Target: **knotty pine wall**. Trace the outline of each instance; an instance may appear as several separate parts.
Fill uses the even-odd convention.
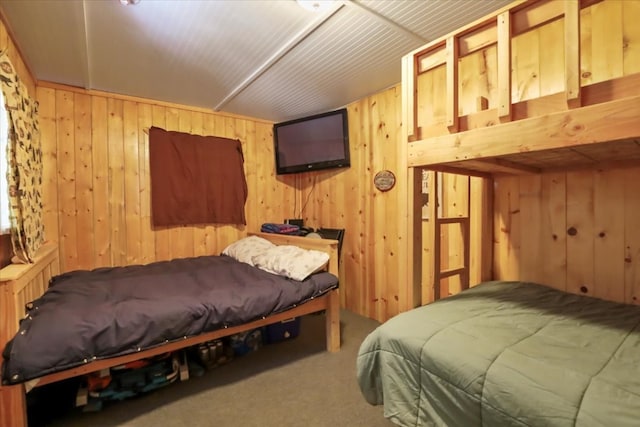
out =
[[[44,215],[47,238],[59,242],[62,271],[142,263],[196,255],[217,254],[228,244],[250,231],[259,229],[261,223],[282,219],[296,196],[293,177],[275,178],[271,135],[272,123],[210,112],[205,110],[43,83],[38,84],[37,95],[40,105],[40,124],[45,168]],[[147,129],[153,125],[168,130],[238,139],[242,142],[245,172],[249,191],[246,206],[247,225],[217,225],[152,228],[151,224]]]
[[[373,184],[374,175],[381,170],[391,170],[399,181],[404,176],[400,170],[397,146],[401,130],[401,88],[397,86],[348,105],[351,164],[351,168],[300,175],[300,191],[304,209],[301,217],[312,227],[345,228],[345,235],[341,258],[343,275],[342,298],[343,306],[350,310],[378,320],[384,320],[406,309],[407,280],[403,278],[407,258],[401,256],[401,247],[406,241],[405,218],[400,214],[402,204],[406,202],[406,193],[399,184],[387,192],[378,191]]]
[[[554,172],[516,177],[503,177],[495,180],[494,251],[494,271],[497,278],[505,280],[525,280],[548,284],[566,291],[640,305],[640,192],[637,187],[640,182],[640,166],[624,168],[609,168],[564,172]]]

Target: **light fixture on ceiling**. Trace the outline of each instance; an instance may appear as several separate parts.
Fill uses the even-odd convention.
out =
[[[119,0],[120,4],[125,5],[135,5],[139,3],[141,1],[139,0]]]
[[[325,11],[332,7],[336,2],[336,0],[296,0],[298,4],[305,9],[314,12],[320,12]]]

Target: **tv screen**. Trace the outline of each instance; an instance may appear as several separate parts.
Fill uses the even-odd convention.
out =
[[[347,112],[346,108],[334,111],[275,124],[273,133],[274,137],[276,164],[276,174],[285,174],[333,168],[350,167],[350,165]]]

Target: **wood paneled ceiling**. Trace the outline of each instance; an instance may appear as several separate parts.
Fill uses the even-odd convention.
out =
[[[400,83],[401,57],[410,51],[508,4],[509,0],[352,0],[332,2],[330,9],[324,12],[309,12],[292,0],[141,0],[135,5],[122,5],[119,0],[1,0],[0,10],[28,65],[37,80],[212,109],[277,122],[335,109]]]

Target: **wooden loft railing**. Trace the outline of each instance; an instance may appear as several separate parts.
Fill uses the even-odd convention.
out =
[[[446,125],[450,133],[455,133],[461,130],[458,110],[459,80],[458,65],[461,57],[493,45],[497,45],[497,86],[498,100],[496,109],[499,122],[503,123],[512,119],[512,84],[511,77],[512,37],[548,22],[565,17],[564,41],[566,46],[580,46],[580,9],[598,1],[567,0],[562,2],[552,1],[520,0],[491,16],[484,18],[447,36],[409,54],[412,59],[409,64],[414,89],[418,75],[442,65],[446,65]],[[565,99],[574,107],[580,105],[580,49],[565,49]],[[417,124],[415,114],[407,124],[409,141],[418,140],[428,136],[436,130],[423,134],[423,130]],[[488,109],[488,100],[483,97],[477,97],[478,110],[483,111]],[[417,101],[414,95],[409,101],[409,110],[418,111]]]
[[[547,168],[584,165],[600,161],[640,161],[640,120],[640,62],[631,55],[618,75],[591,80],[589,68],[604,60],[591,52],[591,44],[584,45],[592,36],[591,20],[616,8],[627,8],[632,15],[636,9],[623,2],[584,0],[522,0],[410,53],[403,58],[403,107],[406,127],[408,166],[485,176],[492,173],[535,173]],[[638,43],[634,32],[620,30],[619,36],[603,42],[622,57],[630,42]],[[534,46],[549,54],[548,58],[536,53],[530,59],[528,42],[532,33],[540,33],[540,44],[552,42],[548,47]],[[526,94],[526,85],[530,80],[541,86],[537,94]],[[625,10],[617,11],[626,26],[633,26],[632,19],[624,18]],[[533,72],[521,64],[530,60]],[[589,63],[583,67],[582,59],[587,58]],[[602,148],[601,143],[607,143],[607,149]],[[515,57],[521,63],[512,63]],[[481,86],[477,79],[484,79]]]

